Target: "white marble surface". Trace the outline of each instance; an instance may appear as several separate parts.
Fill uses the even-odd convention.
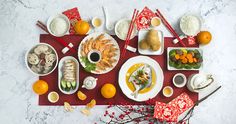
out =
[[[92,110],[93,114],[87,118],[79,112],[80,107],[76,107],[75,111],[71,113],[64,112],[63,107],[52,107],[38,106],[38,96],[33,93],[31,88],[32,84],[38,77],[32,75],[27,69],[24,64],[24,55],[26,51],[39,42],[39,34],[44,33],[35,26],[37,20],[45,21],[51,15],[62,12],[64,10],[74,7],[78,7],[81,15],[83,19],[89,19],[94,16],[103,17],[101,6],[106,5],[111,16],[111,21],[114,22],[124,17],[130,17],[134,7],[141,9],[146,5],[152,9],[159,8],[165,15],[172,25],[177,25],[179,17],[186,13],[190,12],[198,14],[202,16],[204,20],[204,28],[212,32],[213,36],[213,40],[210,45],[202,47],[204,51],[204,67],[202,72],[211,73],[215,75],[217,82],[223,86],[218,92],[198,106],[195,110],[194,115],[191,120],[191,124],[220,124],[224,123],[229,124],[236,123],[236,103],[236,60],[235,56],[236,52],[236,0],[174,0],[99,0],[26,0],[0,0],[0,29],[0,89],[0,124],[26,124],[30,123],[41,124],[59,124],[68,123],[72,124],[93,123],[98,121],[98,115],[103,112],[105,106],[100,106],[96,107]],[[177,31],[179,31],[178,26],[175,26]]]

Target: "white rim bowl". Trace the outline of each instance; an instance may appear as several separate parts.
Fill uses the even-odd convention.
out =
[[[165,86],[162,91],[163,95],[166,97],[171,97],[172,96],[174,91],[172,87],[168,86]],[[172,92],[168,95],[164,93],[164,90],[167,89],[168,87],[171,91]]]
[[[56,103],[59,99],[59,94],[57,92],[53,91],[48,94],[48,98],[49,102],[54,103]],[[57,100],[56,101],[52,101],[50,97],[51,93],[52,95],[53,93],[57,95]]]
[[[128,21],[132,22],[130,21],[132,20],[126,19],[122,19],[118,21],[115,26],[115,33],[119,39],[124,40],[126,39],[126,35],[125,38],[121,37],[119,33],[118,34],[118,29],[117,29],[121,22]],[[132,39],[136,36],[138,31],[137,32],[137,27],[134,23],[134,26],[133,31],[135,31],[135,33],[132,32],[132,34],[133,34],[135,35],[131,35],[130,39]],[[128,28],[129,28],[129,27],[128,26]]]
[[[47,29],[51,35],[58,37],[61,37],[65,35],[69,32],[70,26],[70,22],[68,18],[68,17],[63,14],[58,14],[53,16],[52,17],[51,15],[47,21]],[[67,25],[67,29],[63,34],[59,35],[57,35],[53,33],[52,32],[50,27],[51,23],[55,18],[62,18],[66,21]]]
[[[172,80],[173,83],[176,87],[181,88],[185,86],[187,81],[187,79],[185,75],[181,73],[176,73],[178,74],[175,74]],[[180,76],[183,77],[184,81],[182,84],[176,84],[176,82],[174,80],[176,76]]]
[[[58,64],[58,55],[55,49],[50,45],[46,43],[38,43],[38,44],[34,46],[30,49],[29,49],[25,55],[25,62],[26,66],[31,73],[38,76],[45,76],[51,74],[56,68]],[[39,45],[45,45],[49,47],[49,48],[53,50],[56,56],[56,62],[52,70],[49,72],[45,74],[40,74],[33,72],[29,66],[28,59],[28,54],[31,53],[32,50],[38,46]]]

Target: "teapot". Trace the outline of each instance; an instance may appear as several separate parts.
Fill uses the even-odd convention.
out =
[[[83,82],[82,88],[86,88],[86,89],[90,90],[95,88],[97,84],[97,78],[91,77],[93,76],[89,76],[85,78]]]
[[[187,87],[190,91],[194,92],[198,92],[197,93],[202,90],[211,85],[214,81],[214,79],[211,74],[192,74],[189,78],[188,80]]]

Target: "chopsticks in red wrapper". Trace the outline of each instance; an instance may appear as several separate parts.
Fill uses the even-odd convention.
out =
[[[50,34],[51,37],[53,38],[66,48],[70,50],[74,53],[76,53],[76,51],[73,47],[73,44],[67,43],[61,38],[60,37],[56,37],[52,35],[51,35],[47,29],[47,28],[41,21],[37,21],[37,24],[36,25],[49,34]]]
[[[124,56],[126,52],[126,47],[127,49],[130,39],[130,37],[132,34],[133,29],[136,18],[138,15],[139,11],[136,9],[134,9],[134,10],[131,22],[129,26],[128,32],[127,35],[125,42],[124,48],[123,48],[121,56],[122,58]]]
[[[171,26],[166,20],[159,10],[157,9],[155,10],[158,12],[154,13],[161,19],[163,23],[172,34],[175,38],[176,37],[180,44],[184,47],[186,47],[186,46],[180,38],[179,36]]]

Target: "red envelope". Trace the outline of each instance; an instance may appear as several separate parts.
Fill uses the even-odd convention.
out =
[[[155,13],[154,13],[147,7],[145,7],[141,12],[141,14],[140,12],[136,19],[136,23],[137,27],[138,30],[143,29],[149,28],[151,21],[152,18],[156,16]]]
[[[177,97],[170,102],[168,104],[175,107],[178,111],[178,115],[182,114],[184,112],[188,109],[192,107],[193,107],[194,103],[193,102],[190,98],[186,93],[183,93]]]
[[[63,12],[63,14],[67,16],[71,22],[76,21],[82,20],[81,19],[81,18],[78,10],[76,6],[75,8],[70,9]],[[71,24],[69,32],[71,33],[69,34],[75,34],[75,32],[72,24]]]
[[[168,122],[177,122],[178,114],[178,109],[176,109],[176,107],[165,103],[157,102],[156,103],[154,113],[154,117],[160,120],[160,121],[164,121],[164,120]]]

